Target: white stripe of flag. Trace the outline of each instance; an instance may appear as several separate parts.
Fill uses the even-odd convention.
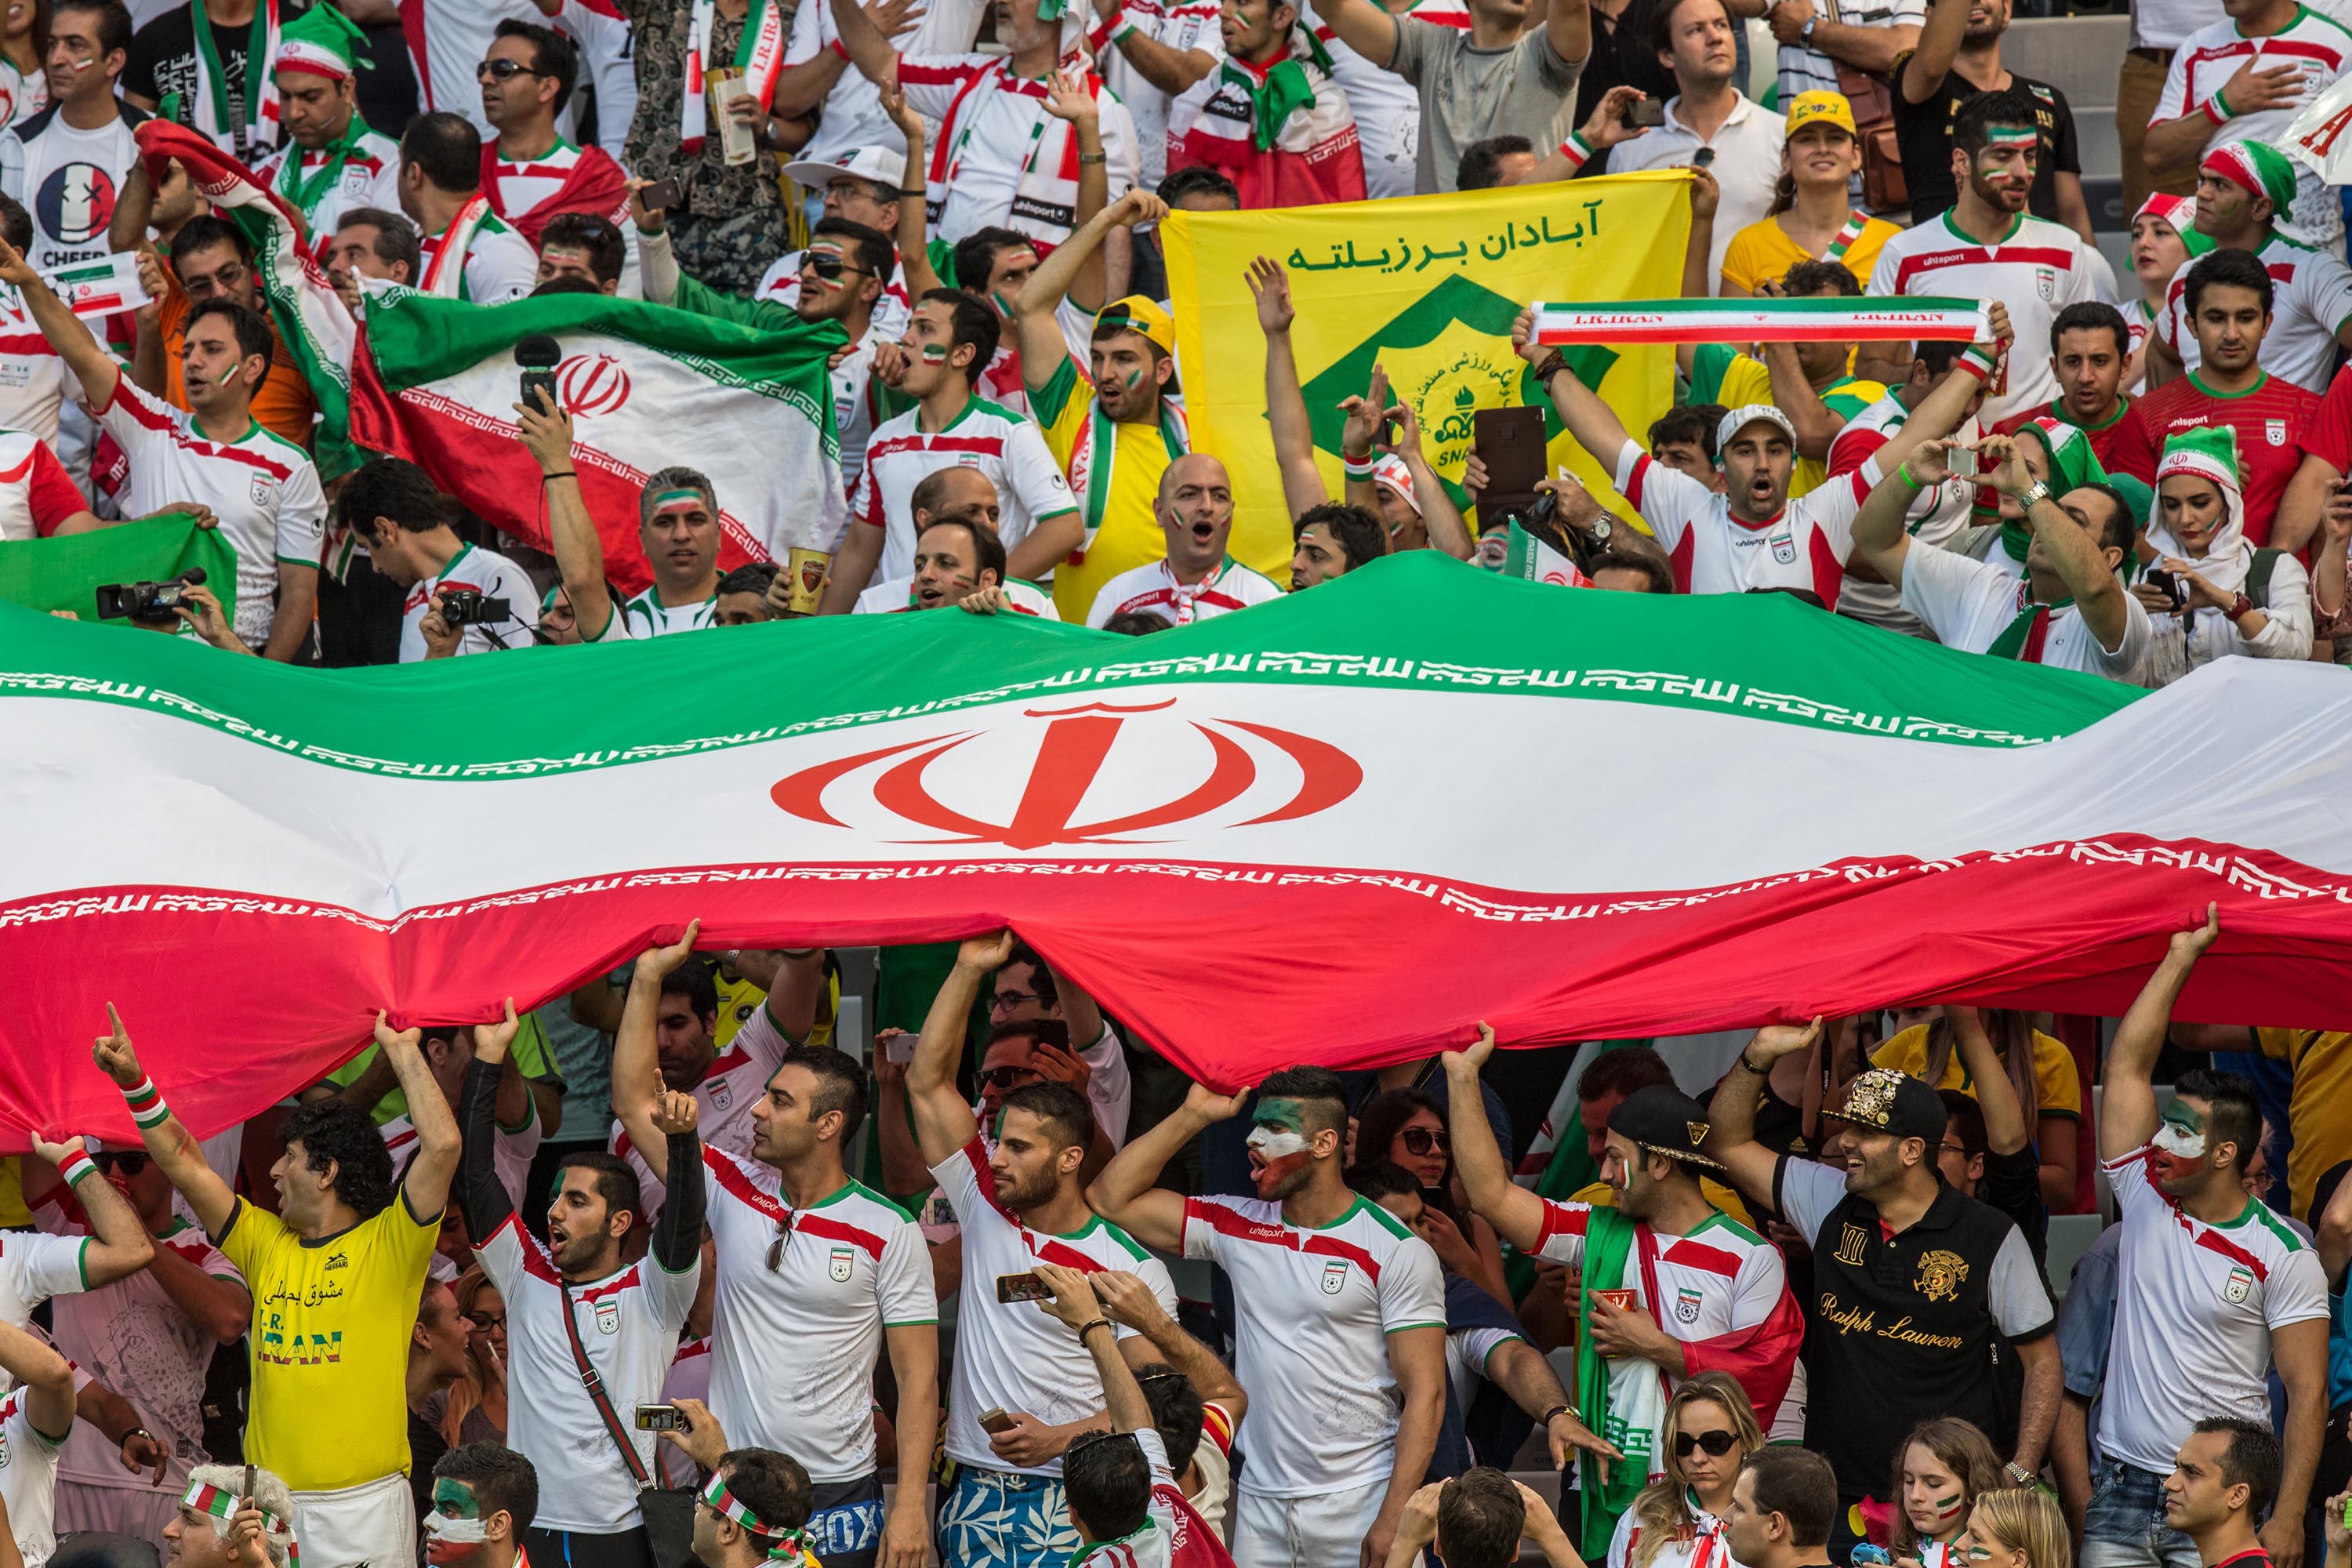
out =
[[[1992,340],[1988,315],[1981,303],[1959,300],[1895,303],[1869,300],[1666,300],[1600,304],[1536,303],[1536,342],[1548,345],[1785,342],[1881,342],[1937,340],[1969,342]]]

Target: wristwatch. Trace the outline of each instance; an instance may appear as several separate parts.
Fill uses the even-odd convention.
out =
[[[1801,43],[1809,44],[1822,16],[1817,14],[1806,21],[1800,30],[1799,38]]]
[[[2242,591],[2235,594],[2231,603],[2225,612],[2225,617],[2234,623],[2255,610],[2253,602]]]
[[[2050,500],[2053,494],[2046,481],[2035,480],[2020,497],[2021,507],[2027,510],[2038,503]]]
[[[1563,1403],[1554,1406],[1545,1412],[1539,1419],[1538,1426],[1547,1428],[1556,1419],[1564,1415],[1573,1415],[1573,1407]]]
[[[2021,1486],[2031,1486],[2035,1479],[2034,1473],[2029,1471],[2013,1460],[2007,1463],[2004,1468],[2006,1474]]]

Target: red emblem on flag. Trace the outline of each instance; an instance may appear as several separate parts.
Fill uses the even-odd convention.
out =
[[[631,392],[631,380],[615,357],[608,353],[583,354],[569,356],[556,367],[557,395],[565,411],[574,417],[607,415],[619,411],[627,401]]]

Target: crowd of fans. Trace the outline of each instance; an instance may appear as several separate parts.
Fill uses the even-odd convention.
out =
[[[2352,378],[2342,193],[2278,144],[2352,48],[2338,20],[2290,0],[2145,0],[2118,79],[2131,276],[2096,249],[2067,99],[2001,63],[2011,0],[8,0],[0,42],[0,540],[23,542],[188,512],[235,552],[234,613],[200,583],[142,625],[297,665],[407,662],[847,613],[1020,612],[1139,636],[1262,604],[1412,549],[1498,571],[1521,547],[1555,552],[1573,592],[1787,593],[1882,632],[2158,687],[2220,657],[2352,661]],[[871,1053],[849,1051],[839,953],[694,951],[696,933],[499,1025],[394,1031],[331,1079],[211,1140],[190,1135],[115,1017],[93,1051],[143,1133],[138,1148],[37,1137],[0,1250],[0,1568],[389,1568],[389,1564],[891,1568],[1409,1568],[1414,1560],[1599,1567],[2352,1568],[2352,1035],[2170,1024],[2213,921],[2179,934],[2102,1052],[2095,1024],[1947,1006],[1765,1027],[1736,1052],[1628,1043],[1528,1068],[1478,1044],[1369,1074],[1300,1064],[1235,1095],[1188,1084],[1010,934],[883,952]],[[1234,473],[1190,437],[1160,222],[1168,216],[1550,183],[1643,168],[1688,172],[1685,296],[1981,300],[1983,342],[1684,343],[1675,407],[1639,435],[1520,319],[1526,384],[1624,499],[1549,479],[1537,504],[1486,508],[1486,453],[1452,481],[1381,372],[1344,404],[1342,488],[1318,468],[1285,266],[1251,267],[1269,423],[1296,547],[1286,585],[1231,555]],[[689,467],[648,476],[636,534],[651,585],[624,595],[574,468],[574,409],[541,393],[510,423],[543,478],[545,555],[457,510],[416,464],[382,457],[321,482],[316,396],[270,309],[249,235],[133,139],[156,114],[208,136],[299,213],[304,249],[356,318],[394,286],[495,307],[530,295],[623,295],[772,331],[825,331],[848,521],[808,562],[719,569],[720,500]],[[85,318],[51,284],[120,257],[148,302]],[[1114,545],[1143,560],[1078,605],[1055,594],[1056,568]],[[2052,1215],[2116,1215],[2053,1293]],[[1769,102],[1748,95],[1750,21],[1779,46]]]

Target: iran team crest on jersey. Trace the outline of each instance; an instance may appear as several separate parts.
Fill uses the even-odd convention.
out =
[[[594,1320],[599,1331],[607,1335],[616,1334],[620,1325],[619,1301],[615,1299],[604,1299],[593,1302]]]
[[[2269,444],[2274,447],[2283,447],[2286,444],[2287,434],[2286,422],[2283,419],[2270,419],[2265,421],[2264,434]]]
[[[1770,547],[1774,562],[1783,565],[1793,563],[1797,558],[1796,544],[1792,533],[1784,530],[1774,534],[1770,540]]]
[[[270,477],[265,474],[257,474],[252,477],[250,483],[251,499],[256,505],[266,506],[270,500],[272,486],[274,482]]]
[[[845,1283],[851,1279],[853,1267],[853,1249],[846,1246],[835,1246],[830,1249],[828,1268],[829,1276],[834,1281]]]
[[[1686,1287],[1679,1287],[1676,1292],[1675,1313],[1678,1321],[1687,1325],[1696,1323],[1698,1318],[1703,1298],[1699,1290]]]
[[[2232,1304],[2240,1304],[2247,1300],[2254,1282],[2254,1277],[2251,1270],[2242,1266],[2233,1267],[2224,1285],[2222,1292],[2224,1300]]]
[[[713,1109],[719,1111],[727,1110],[730,1107],[732,1096],[731,1085],[723,1078],[709,1081]]]
[[[1344,1288],[1349,1273],[1349,1265],[1343,1261],[1332,1261],[1327,1264],[1321,1281],[1321,1289],[1326,1295],[1336,1295]]]
[[[2053,300],[2057,284],[2057,276],[2055,270],[2048,268],[2036,268],[2037,288],[2041,298],[2046,301]]]

